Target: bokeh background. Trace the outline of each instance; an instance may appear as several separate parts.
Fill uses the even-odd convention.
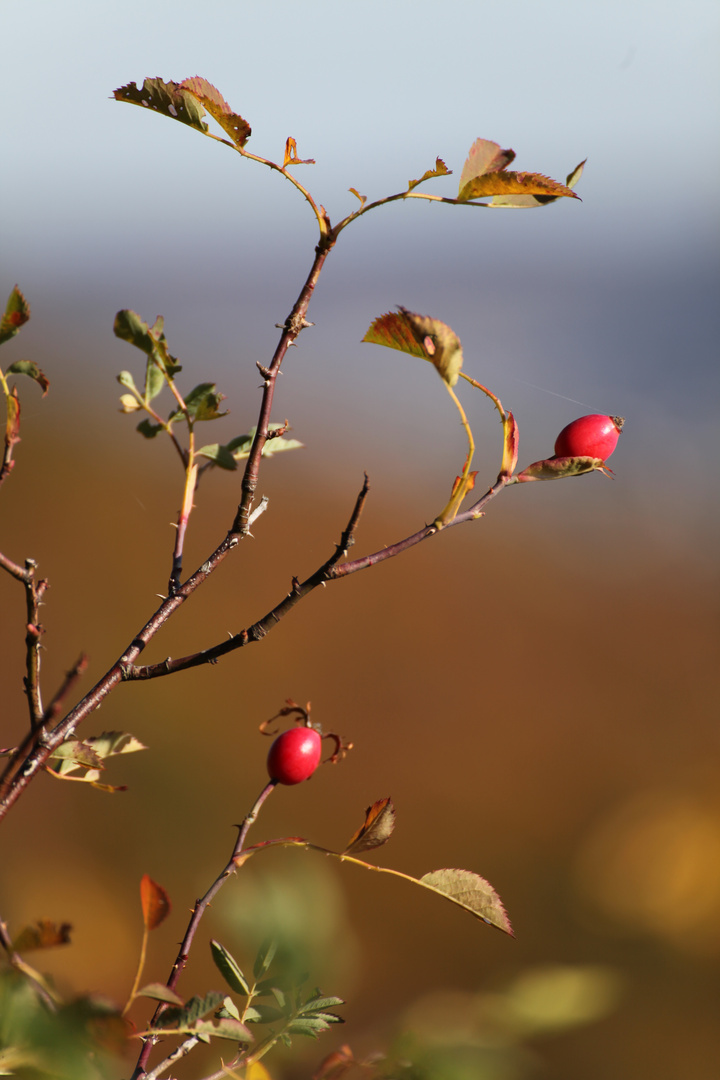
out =
[[[398,882],[288,851],[251,862],[215,904],[182,989],[189,995],[217,986],[204,941],[217,936],[246,964],[266,929],[278,928],[308,950],[312,981],[347,999],[345,1027],[274,1068],[278,1076],[303,1076],[341,1040],[366,1054],[411,1031],[446,1063],[460,1053],[467,1077],[715,1079],[720,1061],[720,823],[717,648],[718,154],[717,4],[700,0],[608,3],[340,2],[46,2],[0,5],[4,46],[1,295],[20,284],[33,318],[1,359],[34,358],[52,379],[47,399],[25,379],[22,440],[0,504],[0,549],[16,560],[32,555],[52,584],[44,611],[46,697],[82,649],[91,655],[86,689],[119,654],[166,588],[181,479],[171,447],[142,440],[117,408],[119,370],[139,371],[141,356],[111,335],[115,311],[129,306],[151,322],[161,312],[187,386],[216,380],[232,412],[206,440],[225,440],[253,426],[259,397],[255,361],[266,362],[312,258],[315,220],[289,184],[180,125],[111,100],[112,89],[133,80],[204,75],[254,127],[249,149],[277,159],[289,134],[316,164],[297,171],[335,221],[356,205],[350,186],[372,198],[400,190],[442,156],[455,177],[433,181],[432,192],[452,194],[470,144],[480,135],[516,149],[518,167],[561,178],[587,156],[578,202],[513,213],[407,202],[369,214],[340,237],[312,302],[309,329],[287,359],[275,407],[306,448],[267,462],[260,482],[271,506],[247,542],[150,647],[148,661],[200,649],[258,619],[332,551],[366,470],[373,486],[355,552],[371,551],[414,531],[438,512],[464,456],[462,429],[431,367],[359,342],[372,319],[398,303],[448,322],[463,340],[466,370],[491,386],[520,421],[521,464],[549,454],[559,428],[586,411],[626,416],[612,483],[601,476],[507,490],[477,525],[452,530],[400,559],[314,594],[263,642],[212,667],[116,691],[86,730],[131,730],[150,750],[114,763],[108,780],[130,786],[115,797],[42,778],[18,804],[1,829],[0,910],[14,930],[40,916],[74,923],[73,944],[38,960],[67,991],[99,990],[122,1002],[132,980],[140,935],[138,880],[147,872],[171,891],[175,912],[153,940],[147,978],[165,978],[189,908],[226,861],[238,822],[263,784],[267,743],[256,730],[289,697],[312,701],[314,718],[355,742],[348,761],[270,799],[255,839],[295,833],[342,847],[371,801],[391,793],[398,809],[398,832],[377,860],[416,875],[447,865],[483,873],[501,893],[518,933],[514,942]],[[24,733],[22,591],[0,579],[3,746]],[[185,564],[196,567],[226,532],[238,500],[239,476],[213,473],[201,484]],[[486,400],[464,393],[479,443],[479,484],[493,481],[500,453],[499,427]],[[185,1077],[209,1071],[188,1061]]]

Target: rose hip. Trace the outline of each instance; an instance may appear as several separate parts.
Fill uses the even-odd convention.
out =
[[[599,414],[591,414],[577,419],[566,426],[557,437],[555,444],[555,457],[575,457],[588,456],[605,460],[610,457],[616,447],[624,422],[624,418]]]
[[[270,748],[267,760],[267,767],[270,778],[280,784],[293,785],[309,779],[319,765],[321,756],[321,736],[313,727],[298,727],[284,732],[277,737]]]

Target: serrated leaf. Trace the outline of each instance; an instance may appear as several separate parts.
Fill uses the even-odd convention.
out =
[[[458,198],[461,202],[493,196],[527,195],[578,198],[566,185],[538,173],[505,171],[479,176],[472,180],[461,189]]]
[[[468,911],[477,918],[513,936],[512,928],[500,898],[492,886],[482,877],[472,872],[461,869],[443,869],[426,874],[418,880],[420,884],[443,896],[452,902]]]
[[[547,205],[556,201],[561,196],[553,195],[529,195],[520,194],[516,195],[498,196],[493,198],[490,205],[494,207],[500,207],[529,208]],[[582,161],[567,177],[566,184],[568,188],[573,188],[581,177],[586,161]]]
[[[4,314],[0,318],[0,344],[4,343],[16,335],[20,329],[30,318],[30,308],[24,296],[16,284],[9,295]]]
[[[221,974],[231,989],[244,995],[249,996],[249,987],[240,967],[227,949],[219,942],[213,939],[210,944],[212,959]]]
[[[289,1022],[285,1030],[291,1034],[297,1034],[317,1038],[318,1034],[329,1029],[332,1022],[336,1022],[343,1023],[342,1019],[338,1017],[333,1017],[332,1020],[321,1017],[296,1017]]]
[[[68,923],[62,923],[58,924],[49,919],[38,919],[34,925],[24,927],[14,939],[11,946],[17,953],[22,953],[54,947],[71,943],[70,933],[74,927]]]
[[[153,930],[162,924],[168,916],[171,910],[171,902],[167,891],[146,874],[141,879],[140,888],[141,902],[144,924],[147,930]]]
[[[443,160],[437,156],[434,169],[427,170],[419,179],[409,181],[407,191],[411,191],[416,187],[428,179],[445,175],[452,175],[451,170],[448,170]]]
[[[157,983],[151,983],[138,990],[135,996],[140,996],[178,1006],[183,1006],[183,1000],[180,996],[163,984]]]
[[[11,364],[7,369],[6,374],[22,374],[26,375],[38,383],[42,390],[43,396],[46,396],[49,386],[49,380],[34,361],[24,360],[18,360]]]
[[[602,459],[587,456],[569,457],[562,457],[556,456],[551,458],[534,462],[519,473],[513,480],[518,483],[551,480],[582,475],[594,471],[600,471],[608,475],[610,471]]]
[[[362,341],[386,346],[424,359],[433,364],[443,380],[451,387],[457,383],[463,360],[461,341],[448,325],[436,319],[411,312],[400,306],[398,313],[390,312],[374,320]]]
[[[519,434],[518,426],[511,411],[507,413],[503,422],[504,438],[503,456],[499,478],[511,477],[517,465],[518,454]]]
[[[500,145],[494,141],[478,138],[471,147],[461,173],[459,184],[459,197],[468,183],[480,176],[506,169],[516,156],[514,151],[510,149],[501,149]]]
[[[336,1007],[344,1004],[344,1000],[337,997],[331,996],[322,997],[318,996],[306,1001],[299,1011],[300,1016],[309,1011],[314,1011],[323,1010]]]
[[[388,841],[395,827],[395,809],[390,797],[375,801],[367,810],[364,822],[351,838],[343,854],[355,854],[381,846]]]
[[[195,995],[181,1008],[171,1007],[163,1011],[159,1018],[160,1024],[163,1028],[184,1029],[194,1024],[212,1011],[218,1008],[222,1003],[224,995],[217,992],[211,992],[202,997]]]
[[[159,78],[146,78],[140,90],[134,81],[113,91],[113,96],[116,100],[131,103],[153,110],[194,128],[202,133],[207,133],[208,125],[202,119],[206,112],[195,94],[191,93],[174,82],[166,82]]]
[[[59,761],[57,766],[53,766],[56,773],[60,775],[66,775],[79,768],[83,768],[99,772],[103,767],[100,756],[90,744],[88,740],[83,741],[72,737],[60,744],[50,755],[50,759],[54,762]]]
[[[202,77],[196,76],[184,80],[180,85],[181,90],[191,93],[205,108],[208,112],[230,137],[236,146],[242,148],[248,140],[251,134],[251,127],[243,118],[234,112],[217,89]]]

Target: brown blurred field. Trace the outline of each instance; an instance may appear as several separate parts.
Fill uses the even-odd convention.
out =
[[[216,936],[247,964],[270,912],[308,946],[314,982],[348,1000],[345,1027],[307,1048],[297,1078],[341,1040],[363,1053],[383,1045],[403,1024],[423,1023],[422,997],[440,992],[454,1019],[480,994],[494,993],[542,965],[590,965],[615,979],[607,1015],[595,1022],[528,1041],[529,1070],[563,1080],[609,1077],[715,1080],[720,1054],[717,1018],[720,948],[720,810],[717,721],[717,623],[708,544],[698,532],[649,541],[663,514],[639,527],[622,479],[632,460],[629,441],[616,452],[616,485],[596,477],[505,492],[477,525],[450,531],[404,557],[314,593],[266,639],[212,667],[118,690],[88,724],[87,733],[116,728],[133,732],[150,750],[112,763],[109,779],[130,789],[114,796],[41,777],[3,823],[0,880],[2,913],[14,929],[41,916],[74,924],[73,944],[35,961],[67,990],[99,990],[122,1002],[132,980],[140,935],[138,880],[146,872],[170,890],[175,911],[152,942],[147,978],[164,980],[191,905],[225,863],[239,822],[262,785],[268,742],[256,730],[289,697],[313,701],[313,718],[352,740],[356,748],[341,766],[324,768],[306,785],[274,794],[255,829],[255,839],[291,834],[342,847],[372,800],[391,794],[398,810],[398,830],[377,861],[417,875],[442,866],[464,867],[485,875],[502,895],[518,934],[514,942],[410,886],[296,852],[273,853],[246,866],[213,907],[184,982],[186,996],[217,985],[205,942]],[[180,478],[168,448],[142,442],[110,399],[74,399],[62,385],[43,404],[28,382],[27,418],[14,472],[2,493],[2,550],[17,560],[32,554],[51,583],[44,612],[46,697],[82,649],[91,655],[86,689],[116,657],[165,591]],[[367,460],[353,448],[338,462],[321,430],[304,451],[266,463],[261,489],[271,495],[270,509],[247,541],[147,651],[148,661],[200,649],[253,622],[328,556],[348,515]],[[370,454],[374,485],[355,551],[369,551],[413,531],[440,508],[446,486],[423,487],[422,470],[394,491],[380,470],[405,452],[389,439]],[[23,734],[23,591],[5,577],[0,580],[3,744]],[[236,505],[237,476],[212,474],[200,489],[185,565],[193,569],[224,535]],[[85,412],[83,431],[71,419],[78,407]]]

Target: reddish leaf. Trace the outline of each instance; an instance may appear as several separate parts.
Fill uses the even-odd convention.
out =
[[[73,925],[66,923],[57,924],[51,920],[40,919],[32,926],[25,927],[17,936],[13,942],[12,946],[15,951],[24,953],[29,951],[43,949],[71,943],[70,934]]]
[[[400,306],[399,313],[390,312],[374,320],[362,341],[383,345],[424,359],[433,364],[440,375],[450,387],[457,383],[463,360],[460,340],[448,325],[436,319],[414,313]]]
[[[147,929],[151,930],[157,928],[169,915],[171,908],[171,902],[165,889],[145,874],[142,878],[140,884],[141,900],[144,922]]]
[[[330,1053],[321,1063],[317,1070],[313,1075],[312,1080],[341,1080],[357,1063],[349,1046],[344,1044],[337,1050]]]
[[[6,398],[6,409],[7,413],[5,437],[5,443],[9,450],[20,440],[19,432],[20,428],[20,404],[16,387],[13,388]]]
[[[16,284],[10,294],[4,314],[0,318],[0,345],[17,334],[21,326],[25,324],[30,318],[30,307]]]
[[[460,193],[469,182],[480,176],[506,169],[516,156],[514,151],[510,149],[501,149],[498,143],[492,141],[479,138],[474,143],[470,150],[462,171],[459,184]]]
[[[581,475],[594,471],[600,471],[607,475],[611,475],[611,470],[607,467],[602,459],[583,456],[581,457],[555,457],[535,462],[527,467],[514,478],[514,482],[518,483],[535,481],[550,480]]]
[[[388,841],[395,827],[395,809],[390,797],[377,801],[367,808],[365,820],[361,827],[354,833],[343,854],[355,854],[381,846]]]
[[[196,76],[184,80],[180,85],[180,89],[187,91],[195,97],[230,137],[236,146],[242,148],[248,140],[251,134],[251,127],[243,118],[234,112],[217,89],[204,78]]]

